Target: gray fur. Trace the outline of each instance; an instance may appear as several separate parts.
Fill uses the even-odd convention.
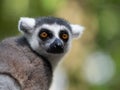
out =
[[[52,70],[51,66],[48,61],[42,58],[36,54],[32,52],[28,45],[25,39],[26,38],[14,37],[12,38],[11,38],[4,40],[0,43],[0,90],[20,90],[21,87],[21,90],[48,90],[49,87],[52,79]],[[19,84],[18,85],[14,84],[14,82]],[[7,88],[10,87],[11,89]]]
[[[50,85],[52,81],[52,75],[54,70],[56,66],[64,55],[68,52],[71,45],[72,39],[77,37],[82,33],[83,29],[80,25],[76,25],[70,24],[66,21],[62,19],[58,18],[48,17],[44,17],[35,19],[33,18],[28,18],[24,17],[19,20],[19,22],[18,27],[20,32],[22,32],[23,36],[21,37],[14,37],[3,40],[0,44],[0,90],[49,90]],[[41,31],[43,27],[44,28],[48,30],[52,33],[53,37],[48,39],[45,41],[40,38],[39,35],[40,29]],[[66,42],[60,36],[62,31],[66,32],[69,38],[68,39]],[[63,52],[61,53],[56,53],[48,52],[48,50],[56,51],[61,50],[62,48]],[[62,46],[60,48],[60,42]],[[59,40],[59,44],[58,46],[58,42]],[[58,47],[59,45],[59,49]]]
[[[35,19],[36,22],[35,27],[38,27],[44,24],[48,24],[51,25],[55,23],[59,25],[64,25],[66,27],[71,31],[70,23],[67,21],[63,19],[55,17],[40,17]]]
[[[20,90],[20,88],[17,82],[15,82],[15,81],[12,77],[8,77],[10,76],[5,74],[0,74],[0,90]]]

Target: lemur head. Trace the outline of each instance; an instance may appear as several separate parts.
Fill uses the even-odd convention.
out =
[[[73,38],[77,38],[78,37],[82,34],[83,30],[83,27],[79,25],[77,25],[71,24],[64,20],[59,18],[52,17],[48,17],[32,18],[31,18],[24,17],[20,18],[18,27],[20,32],[24,33],[23,34],[26,38],[29,44],[33,50],[41,55],[46,56],[54,55],[55,56],[60,56],[65,54],[68,50],[71,44],[70,44]]]

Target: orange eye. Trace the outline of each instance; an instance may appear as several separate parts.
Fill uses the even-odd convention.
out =
[[[40,35],[40,37],[44,38],[48,37],[48,34],[46,32],[42,32]]]
[[[62,38],[64,39],[68,39],[68,34],[62,34]]]

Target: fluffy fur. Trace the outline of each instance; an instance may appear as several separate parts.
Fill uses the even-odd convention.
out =
[[[49,60],[52,65],[53,69],[57,66],[58,63],[61,59],[67,52],[69,49],[71,45],[72,40],[73,38],[77,38],[81,35],[82,35],[84,28],[82,26],[78,25],[71,24],[65,20],[60,18],[51,17],[47,17],[35,18],[37,19],[25,17],[21,19],[20,18],[19,25],[19,31],[21,31],[24,35],[28,41],[28,42],[33,50],[43,56],[44,56],[49,59]],[[64,47],[65,51],[64,49],[65,52],[61,54],[53,54],[47,53],[45,49],[49,47],[49,46],[55,39],[56,38],[60,39],[59,34],[60,30],[67,30],[69,34],[69,39],[67,43],[65,45],[65,49]],[[40,43],[45,43],[40,40],[39,41],[38,33],[39,33],[41,28],[44,28],[49,30],[54,33],[54,38],[49,40],[50,41],[43,45],[41,44],[40,46]],[[29,21],[34,25],[32,25],[31,29],[28,29],[26,26],[29,26],[29,22],[27,24],[27,21]],[[24,22],[27,25],[25,26],[23,25]]]
[[[52,79],[52,68],[50,63],[45,59],[44,59],[40,56],[36,54],[30,49],[28,44],[25,38],[15,37],[7,39],[6,39],[1,42],[0,45],[0,88],[1,86],[0,90],[48,90],[49,87]],[[11,89],[7,88],[10,87]]]
[[[0,90],[48,90],[50,86],[52,79],[52,75],[55,68],[61,59],[68,51],[71,45],[72,39],[77,37],[82,34],[83,30],[83,28],[79,25],[75,25],[71,24],[64,20],[59,18],[49,17],[43,17],[34,19],[34,18],[33,18],[24,17],[20,18],[18,26],[20,32],[22,32],[23,36],[14,37],[3,40],[0,44]],[[42,28],[49,30],[49,32],[51,32],[53,36],[54,37],[47,39],[49,40],[43,41],[39,36],[39,32],[40,32]],[[67,41],[65,43],[64,41],[60,36],[60,32],[61,32],[64,31],[68,34],[69,37]],[[59,49],[58,46],[59,48],[61,43],[63,51],[62,53],[52,53],[47,52],[48,49],[53,50],[53,49],[57,51]]]

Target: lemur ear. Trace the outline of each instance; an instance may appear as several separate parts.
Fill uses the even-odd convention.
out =
[[[73,24],[71,24],[72,32],[73,38],[77,38],[81,36],[84,30],[84,27],[79,25]]]
[[[34,18],[22,17],[21,17],[18,24],[18,28],[20,32],[25,33],[31,33],[35,25],[35,19]]]

